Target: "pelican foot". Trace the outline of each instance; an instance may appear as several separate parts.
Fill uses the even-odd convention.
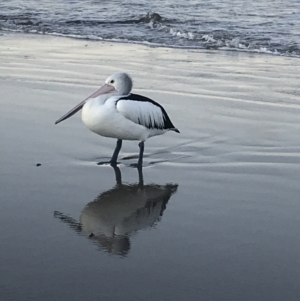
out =
[[[141,164],[137,163],[134,163],[130,164],[130,167],[135,168],[141,168],[144,166]]]
[[[107,165],[116,166],[121,163],[119,162],[113,162],[109,161],[106,161],[102,162],[98,162],[97,165]]]

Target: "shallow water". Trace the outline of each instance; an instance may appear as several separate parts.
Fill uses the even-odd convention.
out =
[[[211,53],[150,48],[118,44],[95,43],[47,37],[1,36],[0,48],[1,58],[0,70],[1,108],[0,128],[1,138],[1,202],[0,219],[2,237],[1,250],[0,297],[4,300],[78,300],[155,300],[299,300],[299,208],[300,145],[299,132],[299,64],[297,59],[224,53],[217,57]],[[153,98],[163,104],[181,134],[171,133],[147,141],[142,187],[141,174],[129,165],[136,161],[137,146],[135,142],[125,142],[120,156],[120,171],[107,166],[97,166],[96,162],[111,155],[115,141],[98,137],[83,127],[78,116],[54,127],[54,121],[94,89],[117,67],[132,71],[137,91]],[[122,62],[115,54],[121,52],[128,58]]]

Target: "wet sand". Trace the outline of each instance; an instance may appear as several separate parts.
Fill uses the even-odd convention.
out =
[[[0,215],[1,235],[0,300],[212,300],[275,301],[299,299],[300,259],[299,251],[300,205],[299,198],[300,154],[300,87],[300,59],[242,53],[167,49],[114,43],[85,41],[45,36],[8,34],[0,37],[0,74],[1,192]],[[97,136],[84,127],[78,114],[67,121],[55,126],[54,121],[96,89],[112,72],[127,70],[134,78],[134,91],[151,97],[163,105],[182,134],[170,133],[146,141],[142,184],[140,173],[129,165],[135,163],[138,147],[136,142],[125,142],[121,151],[119,170],[106,166],[97,166],[96,162],[111,157],[116,141]]]

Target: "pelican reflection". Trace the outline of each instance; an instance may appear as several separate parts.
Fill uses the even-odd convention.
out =
[[[143,178],[142,169],[138,168],[139,179],[138,183],[132,184],[123,184],[120,170],[116,165],[114,168],[116,179],[116,184],[112,189],[102,192],[92,201],[85,206],[80,215],[79,222],[71,217],[55,210],[54,216],[67,224],[77,232],[84,235],[93,241],[100,249],[112,254],[125,255],[130,251],[130,235],[140,230],[153,227],[160,221],[167,204],[171,196],[176,193],[178,184],[167,184],[163,185],[151,184],[144,185]]]

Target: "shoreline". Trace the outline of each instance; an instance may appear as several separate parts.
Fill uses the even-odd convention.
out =
[[[3,35],[9,34],[24,35],[46,36],[78,40],[89,42],[103,42],[121,44],[138,45],[147,47],[152,48],[159,48],[174,49],[192,51],[192,50],[202,52],[216,53],[223,52],[233,52],[250,54],[263,55],[268,55],[277,57],[296,58],[300,59],[300,55],[288,54],[288,55],[278,52],[275,53],[271,51],[267,50],[261,50],[255,49],[251,50],[244,48],[236,48],[224,47],[217,49],[210,48],[212,49],[201,48],[194,46],[174,46],[155,43],[148,42],[144,41],[138,42],[140,41],[130,41],[114,39],[105,39],[101,38],[95,39],[73,35],[65,35],[57,33],[49,33],[49,34],[29,32],[28,33],[24,32],[3,30]]]
[[[84,78],[67,78],[71,80],[59,78],[58,84],[75,84],[83,86],[91,86],[95,81],[89,76],[87,68],[90,68],[90,73],[100,73],[102,68],[113,71],[118,70],[125,70],[135,72],[155,78],[155,74],[161,79],[164,75],[168,81],[181,80],[181,84],[187,87],[185,91],[175,88],[161,90],[148,84],[146,80],[142,81],[141,90],[153,90],[161,92],[171,91],[173,93],[195,95],[202,94],[216,96],[213,89],[205,89],[205,84],[199,89],[195,89],[195,84],[204,83],[218,81],[218,74],[228,81],[228,84],[233,85],[233,80],[238,83],[246,80],[259,79],[270,81],[278,79],[276,67],[280,67],[284,73],[280,76],[300,78],[297,71],[300,66],[300,59],[291,57],[277,56],[266,54],[262,55],[255,53],[228,51],[219,51],[200,49],[188,49],[161,47],[150,47],[146,45],[107,41],[99,41],[76,39],[60,36],[17,33],[8,33],[0,36],[0,56],[3,62],[1,68],[7,63],[7,68],[1,74],[12,73],[10,68],[21,68],[27,67],[24,61],[31,62],[36,59],[36,53],[39,53],[40,59],[44,59],[49,71],[53,72],[57,59],[73,68],[82,66]],[[13,59],[22,60],[23,51],[23,66],[13,64]],[[45,76],[40,77],[33,77],[32,80],[43,81]],[[34,67],[38,69],[40,65],[35,66],[28,63],[28,67]],[[21,79],[30,80],[28,74]],[[43,43],[48,44],[49,49],[43,46]],[[46,71],[41,75],[47,75]],[[109,62],[113,63],[110,67]],[[221,97],[227,95],[224,93]],[[18,50],[22,47],[21,52]]]

